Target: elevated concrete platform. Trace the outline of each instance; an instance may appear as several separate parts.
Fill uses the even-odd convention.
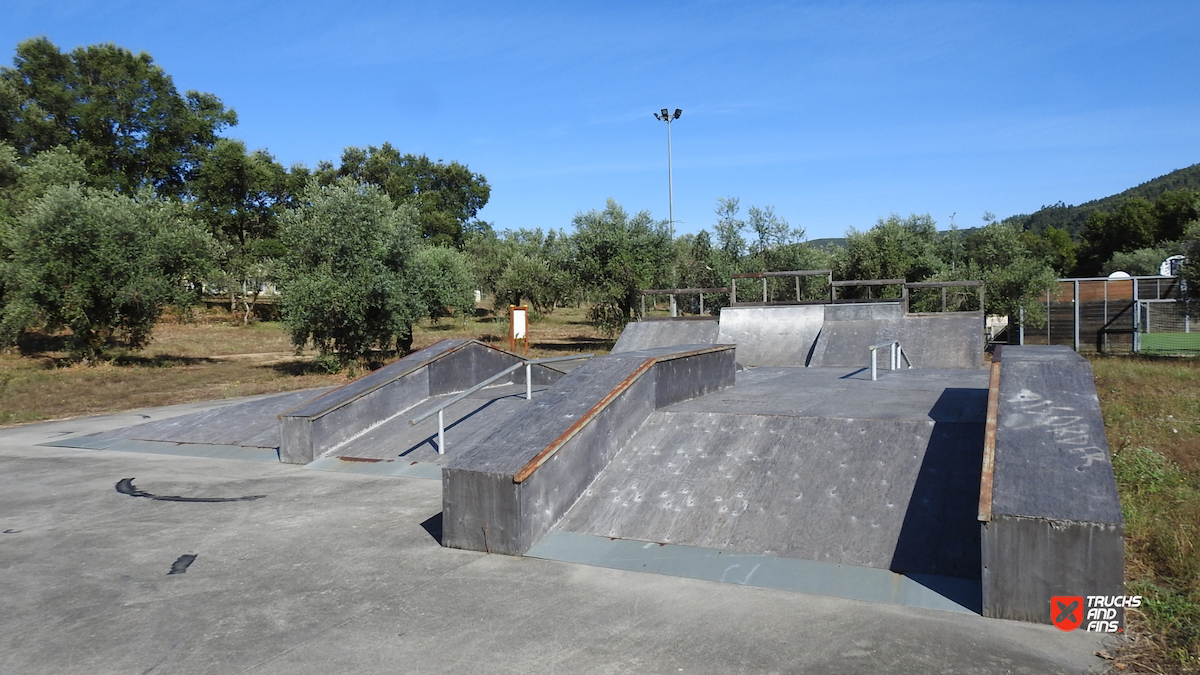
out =
[[[427,399],[443,394],[465,391],[521,361],[520,357],[475,340],[444,340],[326,394],[280,416],[280,459],[285,462],[305,464],[339,452],[341,448],[400,416]],[[563,371],[546,365],[534,365],[531,374],[534,385],[551,385],[563,376]],[[525,384],[525,369],[518,368],[503,382]]]
[[[869,346],[885,341],[899,339],[910,360],[917,368],[980,368],[984,355],[983,316],[980,312],[961,312],[922,314],[905,313],[899,301],[822,305],[795,305],[722,308],[715,332],[710,321],[655,319],[627,324],[613,352],[693,343],[700,344],[737,344],[737,363],[746,367],[770,366],[797,367],[805,366],[840,367],[862,366],[869,362]]]
[[[906,314],[899,303],[869,303],[863,304],[826,305],[823,325],[807,366],[853,366],[863,364],[870,346],[887,340],[899,340],[905,353],[916,368],[980,368],[983,362],[984,346],[984,315],[980,312],[963,312],[920,314]]]
[[[1065,346],[1005,346],[992,366],[994,375],[990,402],[995,409],[994,440],[986,449],[979,518],[983,527],[984,611],[986,616],[1049,623],[1049,599],[1056,595],[1122,595],[1124,586],[1124,524],[1092,372],[1087,360]]]
[[[328,387],[257,397],[252,400],[224,405],[201,411],[85,435],[76,435],[46,443],[54,446],[147,453],[277,462],[280,437],[278,416],[332,390]]]
[[[1120,594],[1123,563],[1123,524],[1090,369],[1081,357],[1063,348],[1007,348],[991,367],[884,371],[876,382],[859,363],[834,367],[811,366],[816,359],[840,359],[834,346],[870,342],[900,327],[946,317],[899,316],[895,307],[882,304],[820,307],[823,319],[807,368],[766,366],[736,369],[742,345],[678,345],[599,356],[567,373],[543,368],[534,371],[534,401],[524,400],[524,370],[447,408],[444,456],[435,445],[436,417],[411,426],[409,421],[520,359],[474,341],[445,341],[339,389],[263,397],[93,434],[70,433],[43,446],[297,463],[311,453],[306,469],[441,479],[443,508],[437,526],[440,543],[451,548],[522,555],[812,592],[822,589],[852,597],[1045,623],[1049,595]],[[756,357],[786,358],[795,345]],[[964,314],[950,323],[961,327],[974,320]]]

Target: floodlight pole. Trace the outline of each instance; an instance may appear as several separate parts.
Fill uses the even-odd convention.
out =
[[[679,118],[682,113],[682,109],[676,109],[672,116],[665,107],[660,112],[654,114],[655,118],[667,122],[668,140],[668,167],[669,189],[669,222],[670,234],[672,241],[674,240],[673,195],[673,177],[672,154],[671,132],[670,127],[673,120]]]

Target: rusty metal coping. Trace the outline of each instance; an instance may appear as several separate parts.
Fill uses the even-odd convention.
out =
[[[991,368],[986,415],[984,449],[981,475],[978,514],[978,521],[989,522],[992,516],[993,489],[994,483],[994,465],[998,412],[1002,346],[997,346],[991,364]]]
[[[704,354],[734,349],[736,345],[716,345],[658,356],[649,357],[628,376],[602,398],[545,448],[534,457],[520,470],[514,475],[513,482],[519,484],[529,477],[564,445],[600,414],[606,407],[657,363],[696,356]]]

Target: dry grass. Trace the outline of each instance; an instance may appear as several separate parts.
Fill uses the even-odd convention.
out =
[[[34,333],[23,338],[20,350],[0,354],[0,425],[82,416],[156,406],[293,390],[346,383],[353,373],[325,374],[312,365],[312,349],[297,356],[282,325],[274,322],[256,322],[241,326],[240,315],[217,312],[204,314],[184,324],[168,317],[155,328],[151,344],[140,352],[113,352],[108,360],[85,365],[69,362],[60,336]],[[539,357],[588,352],[607,353],[613,343],[584,322],[585,310],[569,308],[532,322],[530,354]],[[460,321],[423,322],[415,327],[414,348],[419,349],[443,339],[473,337],[507,350],[507,323],[481,311],[482,316],[470,319],[464,327]]]
[[[1130,640],[1114,655],[1113,668],[1125,672],[1154,673],[1200,673],[1200,459],[1200,361],[1168,358],[1094,357],[1092,363],[1126,523],[1126,570],[1127,592],[1144,596],[1142,612],[1130,611]]]
[[[529,355],[535,359],[583,353],[607,354],[616,340],[587,322],[587,309],[583,307],[559,308],[551,314],[533,317],[529,327]],[[468,320],[465,327],[461,319],[446,318],[434,323],[426,321],[415,327],[413,349],[421,349],[443,339],[474,338],[505,350],[509,349],[509,329],[507,316],[495,316],[491,311],[477,310],[477,316]],[[518,342],[516,352],[524,355],[524,346]]]

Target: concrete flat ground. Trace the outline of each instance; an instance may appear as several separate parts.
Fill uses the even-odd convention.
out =
[[[40,446],[43,442],[203,409],[195,405],[0,429],[0,672],[7,673],[605,673],[1078,673],[1101,668],[1099,636],[982,617],[540,560],[443,549],[437,544],[441,484],[429,480],[311,471],[281,464]]]

